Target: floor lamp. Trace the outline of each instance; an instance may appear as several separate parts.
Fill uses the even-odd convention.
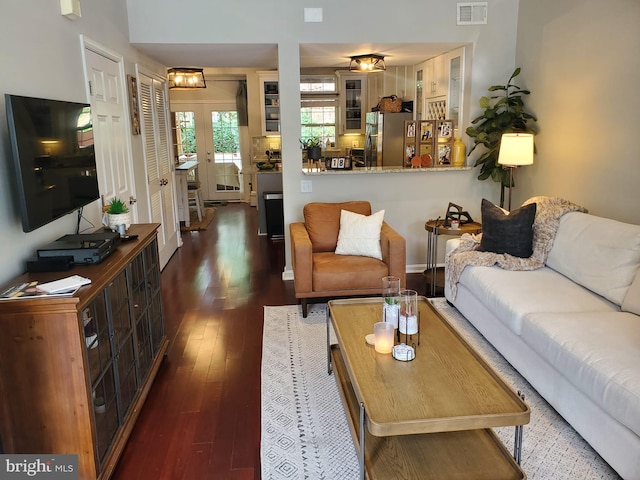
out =
[[[508,210],[511,211],[511,204],[513,181],[513,177],[514,169],[519,166],[533,164],[534,143],[532,134],[522,133],[511,133],[507,134],[503,134],[501,138],[501,143],[499,152],[498,163],[504,167],[509,169],[509,183]]]

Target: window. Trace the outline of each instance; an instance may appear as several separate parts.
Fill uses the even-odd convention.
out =
[[[337,84],[335,76],[310,76],[301,78],[300,88],[301,94],[301,138],[306,138],[314,136],[321,136],[323,145],[328,145],[335,144],[336,138],[336,117],[337,95]]]

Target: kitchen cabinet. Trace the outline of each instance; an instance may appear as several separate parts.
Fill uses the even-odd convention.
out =
[[[434,120],[452,119],[455,129],[459,128],[459,123],[462,116],[464,84],[464,48],[459,48],[428,60],[417,67],[416,76],[416,98],[423,98],[418,108],[418,115],[421,119]]]
[[[444,54],[437,57],[432,58],[426,61],[423,76],[424,81],[423,86],[426,86],[423,91],[423,95],[427,98],[442,97],[446,97],[448,92],[448,54]]]
[[[339,79],[339,105],[340,115],[339,132],[342,134],[365,134],[365,123],[367,92],[367,79],[366,75],[343,72],[336,72]]]
[[[280,110],[279,93],[278,74],[274,72],[258,72],[260,91],[262,130],[262,136],[276,135],[280,135]]]
[[[113,253],[99,264],[76,266],[69,272],[24,274],[11,283],[44,282],[76,274],[91,278],[91,283],[72,295],[0,301],[0,392],[0,407],[3,413],[0,431],[4,453],[37,454],[78,454],[78,478],[106,480],[110,477],[138,416],[166,351],[168,343],[164,331],[157,235],[158,224],[132,225],[128,233],[138,235],[137,239],[119,245]]]
[[[459,126],[463,112],[463,90],[464,68],[464,48],[459,48],[448,53],[448,97],[447,106],[448,112],[447,117],[453,121],[453,128],[459,130]]]

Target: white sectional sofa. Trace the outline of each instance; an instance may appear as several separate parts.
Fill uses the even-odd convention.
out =
[[[530,271],[508,271],[499,267],[465,266],[456,286],[445,285],[445,296],[624,479],[640,479],[640,226],[628,224],[579,212],[563,214],[544,267]],[[447,256],[455,249],[461,239],[447,241]]]

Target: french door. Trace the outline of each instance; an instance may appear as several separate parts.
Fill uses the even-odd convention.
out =
[[[197,175],[205,201],[229,201],[242,199],[244,195],[241,173],[242,167],[242,157],[240,151],[240,138],[235,103],[186,103],[172,102],[172,115],[176,133],[177,152],[180,161],[198,160]]]

